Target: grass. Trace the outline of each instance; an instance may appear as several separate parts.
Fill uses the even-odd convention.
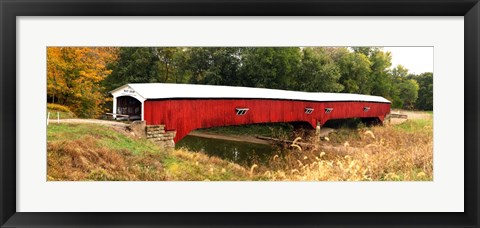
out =
[[[431,117],[426,119],[412,119],[398,125],[392,125],[368,127],[360,124],[358,128],[344,127],[324,138],[304,137],[301,141],[311,146],[294,146],[284,149],[271,157],[266,164],[255,164],[249,167],[243,166],[198,152],[194,152],[183,149],[175,150],[166,150],[147,140],[130,137],[128,132],[101,125],[83,124],[52,124],[48,126],[48,167],[47,172],[49,180],[194,180],[199,181],[208,180],[212,181],[227,180],[313,181],[433,181],[433,122]],[[229,128],[229,132],[239,132],[242,128]]]
[[[67,140],[78,140],[88,136],[102,140],[96,140],[94,146],[107,148],[115,150],[126,150],[131,152],[134,154],[139,154],[143,152],[151,152],[159,149],[158,147],[152,143],[144,139],[133,139],[124,134],[120,134],[117,130],[100,125],[94,124],[52,124],[48,126],[47,141],[52,142]]]
[[[415,132],[421,131],[425,130],[423,129],[432,130],[432,120],[430,119],[417,119],[415,120],[408,120],[401,124],[397,125],[394,126],[394,129],[399,130],[410,133]]]
[[[245,180],[249,177],[246,169],[238,165],[199,153],[194,153],[184,150],[166,150],[151,142],[144,139],[131,138],[123,129],[116,129],[106,126],[90,124],[50,124],[47,130],[47,179],[51,181],[60,180],[80,180],[84,181],[93,180],[109,181],[164,180]]]
[[[320,141],[314,137],[309,140],[314,146],[305,150],[293,149],[284,156],[277,156],[268,166],[259,168],[263,173],[259,174],[270,180],[340,181],[433,181],[433,141],[432,120],[420,120],[409,120],[397,126],[377,126],[369,128],[364,127],[356,129],[343,128]]]

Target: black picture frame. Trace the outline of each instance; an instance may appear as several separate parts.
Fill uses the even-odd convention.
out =
[[[478,121],[480,46],[480,5],[478,0],[415,0],[411,1],[391,0],[351,0],[343,1],[321,0],[265,0],[257,1],[245,0],[241,1],[229,0],[147,0],[136,2],[132,0],[92,1],[84,0],[37,0],[1,0],[0,5],[1,22],[0,33],[1,50],[0,105],[0,176],[0,227],[150,227],[289,227],[303,226],[308,227],[440,227],[480,227],[479,204],[479,156],[478,139],[480,126]],[[465,114],[465,181],[465,212],[461,213],[234,213],[32,213],[16,212],[16,59],[16,16],[130,16],[132,15],[143,16],[340,16],[464,16],[465,48]]]

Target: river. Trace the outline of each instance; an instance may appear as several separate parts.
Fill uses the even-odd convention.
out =
[[[277,153],[280,149],[272,145],[260,144],[252,143],[209,138],[188,135],[176,144],[176,148],[186,148],[191,151],[199,151],[211,156],[215,156],[238,164],[250,166],[254,164],[264,164]]]

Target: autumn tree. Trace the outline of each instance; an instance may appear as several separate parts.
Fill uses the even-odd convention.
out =
[[[67,93],[67,87],[65,75],[67,69],[66,62],[63,57],[65,51],[62,51],[62,48],[47,48],[47,96],[48,102],[53,103],[59,103],[63,104],[65,101],[65,96]]]
[[[67,106],[80,117],[93,117],[97,116],[103,111],[102,107],[106,100],[105,89],[100,84],[111,72],[106,66],[116,59],[117,48],[97,47],[47,47],[47,100],[53,103],[61,104]]]

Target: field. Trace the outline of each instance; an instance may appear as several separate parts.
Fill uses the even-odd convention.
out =
[[[207,180],[216,181],[220,180],[311,181],[433,181],[433,126],[432,113],[421,118],[410,119],[400,124],[368,127],[361,125],[355,128],[343,127],[326,137],[297,138],[294,143],[271,157],[269,164],[259,165],[255,164],[249,167],[243,166],[201,153],[184,150],[163,149],[148,141],[140,139],[121,126],[106,126],[94,124],[52,124],[48,125],[47,176],[49,181],[62,180],[190,180],[202,181]],[[252,132],[263,132],[260,128]]]

